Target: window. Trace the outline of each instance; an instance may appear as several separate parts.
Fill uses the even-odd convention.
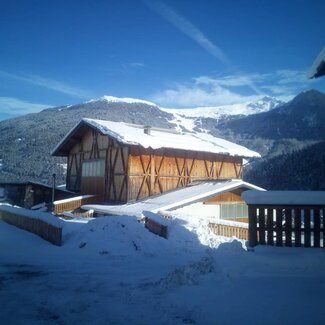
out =
[[[104,164],[104,160],[87,160],[89,161],[84,161],[82,164],[82,177],[104,177],[105,171]]]
[[[221,204],[220,207],[220,218],[225,219],[231,219],[244,218],[248,218],[248,206],[244,203],[231,203],[227,204]]]

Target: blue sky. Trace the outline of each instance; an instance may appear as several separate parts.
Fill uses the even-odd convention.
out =
[[[162,106],[176,108],[202,106],[213,106],[250,100],[262,95],[268,95],[288,99],[304,90],[313,88],[325,92],[325,77],[318,80],[307,80],[306,73],[325,44],[325,0],[252,0],[248,1],[170,0],[123,0],[71,1],[10,0],[0,2],[0,119],[38,111],[44,108],[82,102],[105,95],[140,98],[153,101]]]

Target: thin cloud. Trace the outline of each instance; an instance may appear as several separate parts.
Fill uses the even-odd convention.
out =
[[[92,96],[87,92],[83,90],[76,88],[62,82],[50,79],[35,75],[25,74],[21,74],[21,75],[9,73],[0,70],[0,75],[4,77],[13,79],[42,87],[62,93],[73,97],[84,98],[88,98]]]
[[[248,74],[244,75],[232,75],[216,78],[208,76],[202,76],[195,78],[194,79],[197,84],[213,85],[217,85],[229,87],[234,87],[247,86],[248,84],[258,82],[264,79],[264,76],[256,74]]]
[[[276,76],[279,80],[279,84],[301,83],[305,83],[308,81],[306,75],[306,70],[292,70],[287,69],[283,70],[277,70],[275,73]]]
[[[300,92],[309,88],[317,81],[313,80],[308,80],[305,76],[305,70],[278,70],[270,73],[256,74],[257,73],[249,74],[221,76],[216,77],[212,76],[201,76],[193,78],[190,82],[180,84],[175,84],[168,88],[154,94],[151,99],[161,105],[168,107],[186,107],[209,106],[216,106],[243,102],[257,99],[264,95],[274,96],[285,101],[289,100]],[[254,94],[247,94],[247,87],[249,83],[256,84],[262,90],[258,95]],[[244,92],[248,95],[243,96]]]
[[[19,115],[31,113],[35,113],[47,108],[51,107],[51,105],[35,103],[33,103],[15,98],[7,97],[0,97],[0,103],[1,113],[3,114],[10,115],[14,116]]]
[[[217,106],[231,104],[253,100],[254,100],[261,96],[254,95],[250,96],[243,96],[217,84],[208,86],[195,84],[187,85],[178,84],[173,88],[168,89],[157,93],[152,96],[151,100],[152,100],[162,106],[169,107],[186,107],[186,108],[202,106]]]
[[[132,62],[128,64],[130,65],[129,66],[133,68],[143,68],[145,66],[143,62]]]

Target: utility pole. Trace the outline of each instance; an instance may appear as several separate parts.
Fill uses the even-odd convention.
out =
[[[55,195],[56,179],[56,175],[57,174],[53,173],[53,178],[52,193],[52,204],[54,203],[55,199]]]

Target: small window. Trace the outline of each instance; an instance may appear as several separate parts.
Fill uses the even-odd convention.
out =
[[[89,161],[84,161],[82,164],[82,177],[104,177],[105,171],[104,164],[104,160],[87,160]]]
[[[248,218],[248,206],[244,203],[231,203],[227,204],[221,204],[220,207],[220,217],[223,219],[233,219],[244,218]]]

